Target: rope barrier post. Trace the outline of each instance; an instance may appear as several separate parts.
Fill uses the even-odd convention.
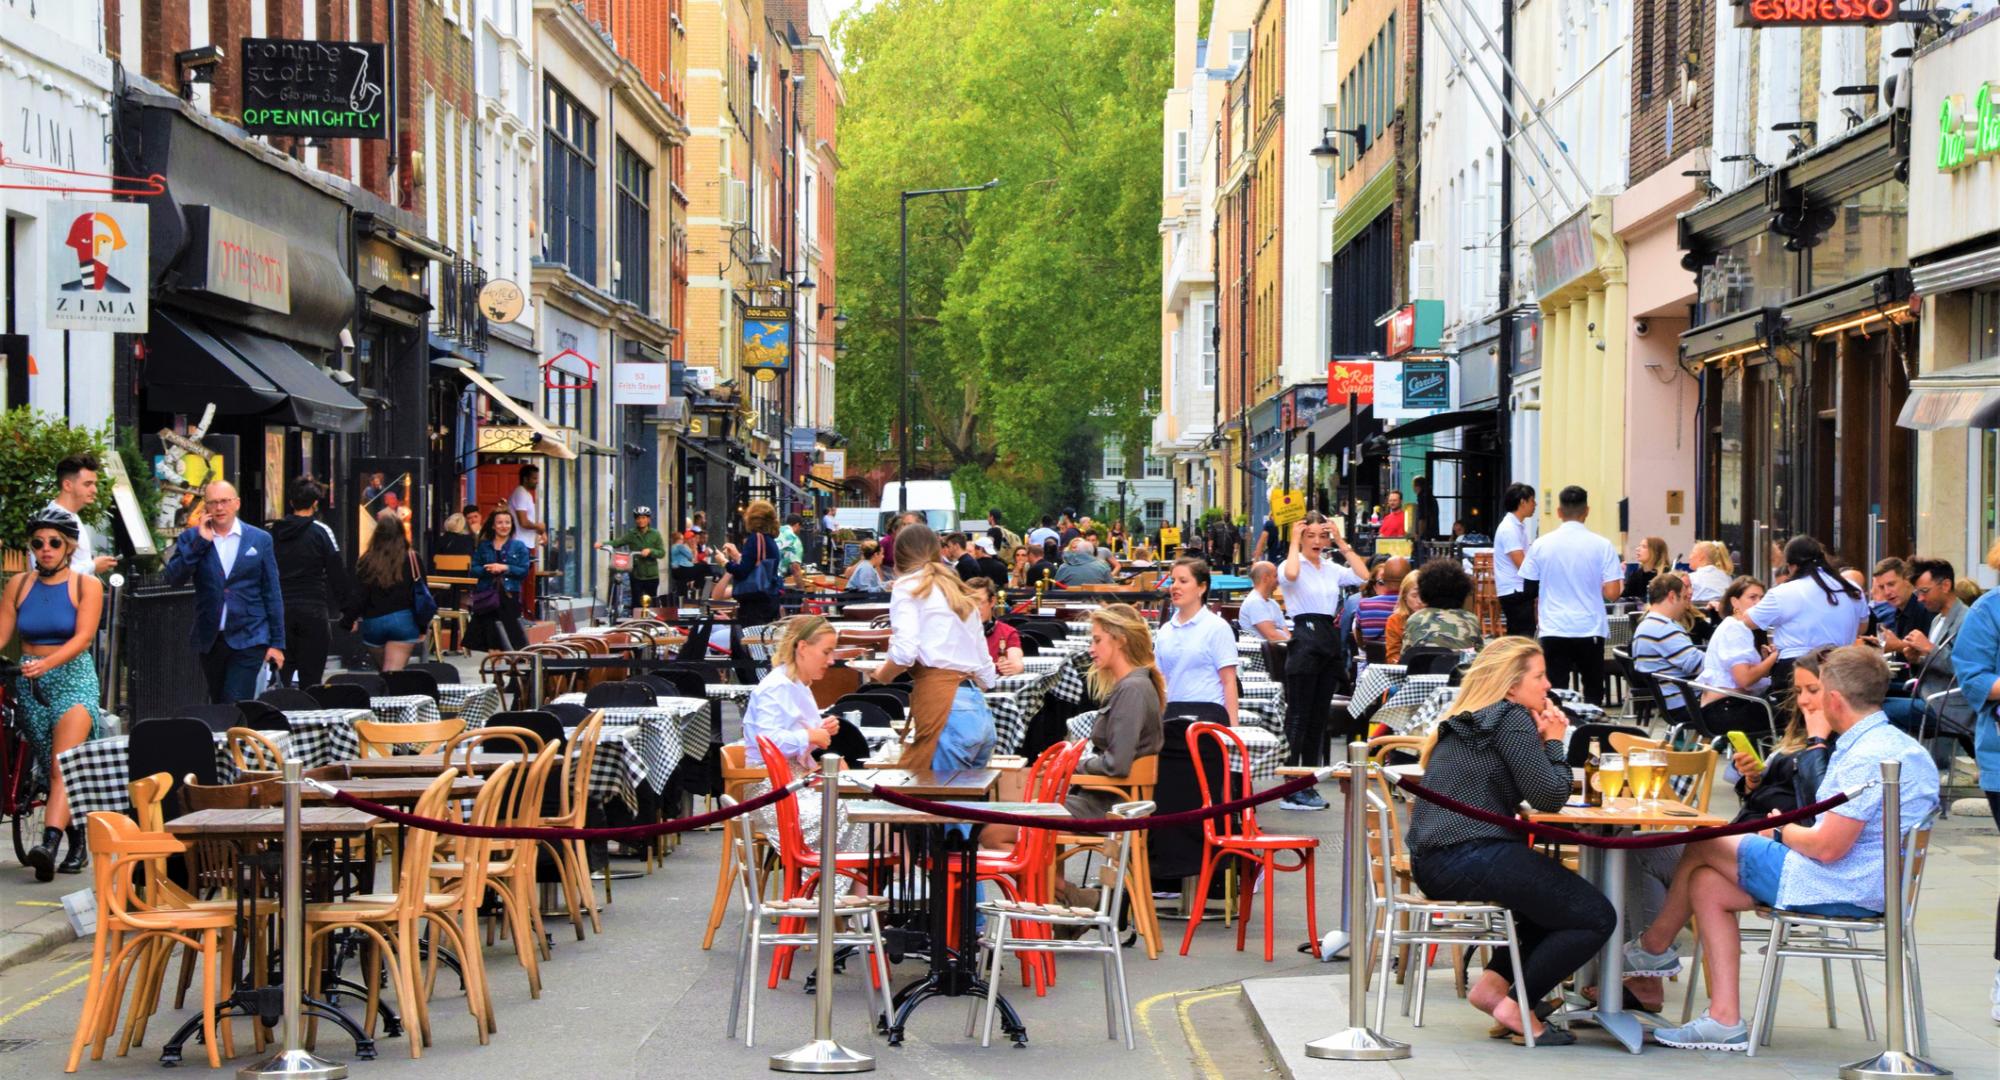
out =
[[[1887,1017],[1884,1024],[1886,1047],[1877,1057],[1841,1066],[1838,1074],[1841,1080],[1881,1080],[1910,1077],[1950,1077],[1952,1072],[1908,1051],[1904,949],[1905,898],[1903,894],[1903,857],[1900,803],[1900,761],[1888,760],[1880,762],[1882,794],[1882,832],[1885,897],[1883,920]]]
[[[1367,1028],[1366,1004],[1371,956],[1366,929],[1370,917],[1367,892],[1370,871],[1365,820],[1369,767],[1366,742],[1354,741],[1348,747],[1346,820],[1343,838],[1351,938],[1349,948],[1348,1026],[1343,1030],[1306,1044],[1305,1051],[1309,1058],[1355,1061],[1403,1060],[1411,1056],[1411,1045],[1388,1038]]]
[[[302,762],[289,756],[283,763],[282,943],[282,983],[283,1005],[280,1050],[262,1062],[242,1068],[237,1074],[238,1080],[341,1080],[349,1075],[345,1064],[319,1058],[301,1047],[302,982],[304,959],[304,930],[301,815]]]
[[[544,703],[544,659],[540,652],[531,654],[530,665],[531,672],[530,707],[534,709],[541,709]]]
[[[771,1056],[768,1064],[773,1071],[808,1073],[849,1073],[874,1071],[874,1057],[842,1046],[833,1037],[834,928],[837,882],[838,830],[837,826],[838,790],[842,761],[837,755],[827,754],[821,759],[822,811],[820,826],[820,876],[818,886],[819,913],[817,933],[813,1040],[791,1051]]]

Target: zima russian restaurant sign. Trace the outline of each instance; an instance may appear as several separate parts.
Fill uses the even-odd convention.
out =
[[[389,95],[386,89],[386,48],[382,43],[258,38],[241,39],[242,125],[250,134],[380,139],[386,137]]]
[[[1979,86],[1972,96],[1969,110],[1962,111],[1959,97],[1948,97],[1943,101],[1940,113],[1940,138],[1937,166],[1942,173],[1956,171],[2000,152],[2000,99],[2000,90],[1991,82]]]
[[[49,223],[45,323],[50,329],[144,333],[148,330],[149,298],[149,231],[148,206],[139,203],[87,202],[57,199],[49,201],[44,219]]]
[[[1894,21],[1897,16],[1898,0],[1738,0],[1737,26],[1747,28],[1826,25],[1872,25]]]

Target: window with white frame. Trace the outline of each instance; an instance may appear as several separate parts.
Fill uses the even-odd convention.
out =
[[[1102,477],[1112,479],[1122,479],[1125,475],[1125,457],[1121,438],[1117,436],[1105,436],[1103,443]]]
[[[1201,360],[1201,388],[1211,390],[1215,389],[1217,373],[1217,355],[1215,339],[1216,306],[1214,300],[1204,300],[1197,303],[1196,330],[1198,334]]]
[[[1172,191],[1183,191],[1188,185],[1189,165],[1189,133],[1186,129],[1173,132]]]
[[[1147,499],[1144,504],[1144,518],[1149,526],[1156,526],[1166,519],[1166,508],[1164,500],[1156,499]]]
[[[1324,0],[1323,7],[1323,33],[1322,40],[1324,44],[1333,45],[1337,40],[1338,19],[1343,0]]]
[[[1249,30],[1231,31],[1229,41],[1229,63],[1232,68],[1237,68],[1247,59],[1250,47],[1251,36]]]
[[[1166,477],[1166,463],[1164,459],[1154,455],[1147,455],[1144,460],[1144,476],[1149,479],[1161,479]]]

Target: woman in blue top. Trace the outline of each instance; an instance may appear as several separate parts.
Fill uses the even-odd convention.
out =
[[[79,873],[87,863],[83,825],[72,822],[63,778],[54,757],[94,736],[99,717],[100,688],[90,650],[102,607],[102,586],[95,577],[72,572],[69,564],[81,534],[75,517],[57,509],[43,509],[30,518],[30,538],[35,574],[19,574],[8,581],[0,598],[0,648],[10,642],[18,629],[21,642],[21,674],[15,681],[14,694],[39,759],[49,778],[43,837],[24,859],[40,882],[52,881],[55,872]],[[58,868],[55,860],[66,830],[71,850]]]
[[[715,589],[715,599],[734,598],[736,605],[731,636],[731,658],[739,682],[752,684],[758,681],[756,665],[743,640],[745,630],[774,622],[779,614],[781,549],[777,539],[778,523],[775,507],[765,499],[752,500],[744,510],[745,539],[740,549],[734,544],[724,544],[725,572]]]
[[[498,590],[499,608],[480,612],[474,599],[467,602],[475,605],[468,642],[492,652],[519,650],[527,645],[527,634],[521,622],[520,596],[522,585],[533,565],[533,553],[525,543],[516,537],[513,513],[503,506],[495,510],[486,520],[472,558],[480,583],[474,590],[475,595]]]

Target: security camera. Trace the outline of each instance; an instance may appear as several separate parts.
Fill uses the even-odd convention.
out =
[[[1648,323],[1644,319],[1633,322],[1633,332],[1636,337],[1645,337],[1648,335],[1650,328]]]

